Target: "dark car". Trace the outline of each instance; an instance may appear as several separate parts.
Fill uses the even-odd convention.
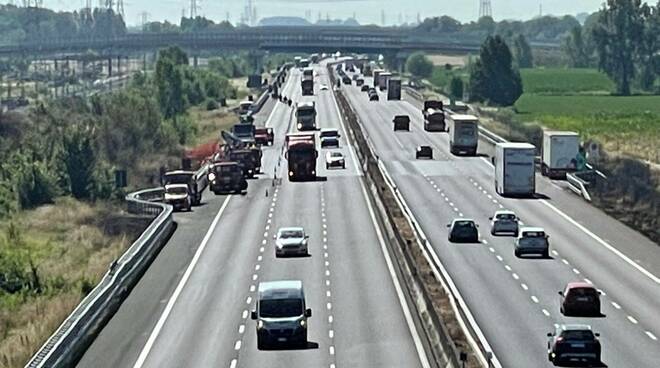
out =
[[[361,89],[362,92],[368,92],[370,88],[368,85],[364,84],[362,84]]]
[[[339,146],[339,141],[338,137],[322,137],[321,140],[321,148],[331,147],[335,147],[338,148]]]
[[[432,147],[428,146],[420,146],[417,148],[416,155],[416,159],[424,158],[433,159],[433,152]]]
[[[360,78],[356,79],[356,86],[362,86],[366,85],[364,83],[364,79]]]
[[[469,219],[454,219],[451,223],[446,226],[449,228],[448,240],[451,242],[462,242],[475,243],[479,242],[479,237],[478,226],[473,220]]]
[[[379,101],[379,97],[377,93],[372,93],[374,94],[370,94],[369,99],[371,101]]]
[[[564,291],[559,291],[560,299],[560,312],[566,316],[577,315],[600,316],[601,312],[600,307],[600,292],[591,284],[584,282],[571,282],[573,283],[568,283]]]
[[[601,346],[598,337],[599,333],[593,333],[591,327],[587,325],[556,325],[555,331],[547,334],[548,338],[547,348],[548,350],[548,358],[555,366],[575,362],[585,362],[589,364],[601,364]]]

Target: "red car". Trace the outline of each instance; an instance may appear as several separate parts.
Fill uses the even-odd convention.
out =
[[[274,140],[274,136],[273,129],[271,128],[256,128],[255,131],[255,143],[262,145],[272,145]]]
[[[600,306],[600,292],[591,284],[584,282],[571,282],[573,283],[568,283],[564,291],[559,291],[560,299],[560,312],[565,315],[582,315],[599,316],[601,315]]]

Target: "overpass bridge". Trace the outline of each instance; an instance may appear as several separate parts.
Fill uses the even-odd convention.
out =
[[[443,52],[464,53],[478,51],[481,39],[422,37],[403,30],[362,27],[257,27],[235,30],[189,33],[135,33],[113,38],[55,38],[10,45],[0,45],[0,56],[15,56],[44,57],[67,54],[72,55],[84,53],[91,51],[101,55],[110,55],[146,52],[173,45],[178,46],[192,53],[224,49],[252,49],[300,52],[311,51],[332,52],[336,51],[366,53],[384,53],[391,52],[405,54],[418,50]]]

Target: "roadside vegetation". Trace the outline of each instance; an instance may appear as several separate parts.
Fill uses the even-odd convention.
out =
[[[129,190],[158,184],[159,167],[179,168],[184,151],[201,143],[218,139],[218,131],[235,123],[235,117],[222,103],[238,98],[236,90],[228,78],[243,77],[251,70],[249,62],[229,56],[212,59],[208,68],[195,68],[188,65],[188,56],[176,47],[160,51],[154,73],[137,72],[125,89],[86,98],[62,98],[39,102],[24,112],[0,112],[0,337],[0,367],[21,367],[79,302],[98,282],[109,266],[139,235],[150,221],[149,217],[128,215],[122,211],[124,194]],[[117,188],[114,175],[119,169],[128,173],[128,188]]]

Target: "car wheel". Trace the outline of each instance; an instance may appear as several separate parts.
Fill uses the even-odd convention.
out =
[[[493,229],[492,228],[490,232],[491,234],[492,235],[496,235],[496,231]]]
[[[552,354],[551,352],[548,352],[548,360],[552,362],[553,361]]]
[[[550,258],[549,253],[549,251],[547,250],[542,253],[542,257],[546,259],[549,258]]]
[[[514,253],[515,256],[519,258],[521,257],[521,252],[519,250],[515,250]]]
[[[345,169],[346,167],[344,163],[342,166],[342,169]]]
[[[329,168],[329,166],[327,163],[326,165],[326,170],[330,169]]]
[[[257,337],[257,346],[258,350],[264,350],[266,348],[266,344],[264,340]]]

